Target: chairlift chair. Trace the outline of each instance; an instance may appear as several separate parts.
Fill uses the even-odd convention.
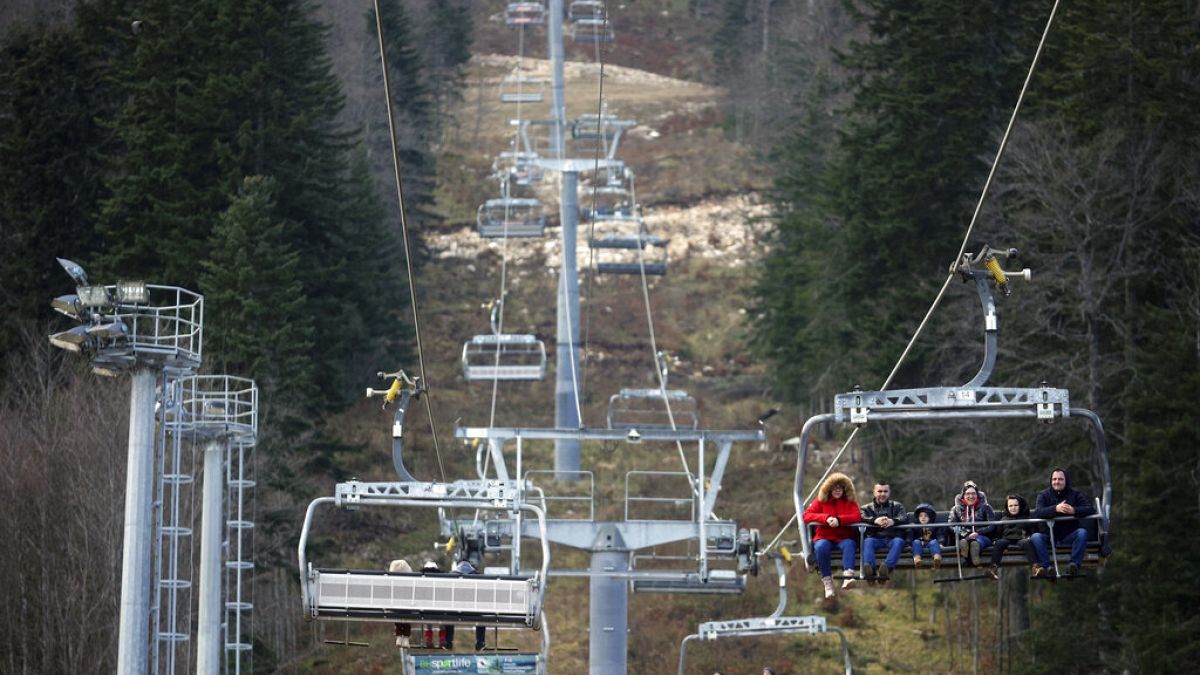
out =
[[[783,616],[787,604],[786,573],[782,562],[786,552],[782,555],[774,550],[766,554],[775,562],[780,596],[778,607],[770,616],[707,622],[700,624],[697,633],[685,637],[681,643],[678,672],[681,675],[685,674],[687,647],[689,642],[697,639],[707,641],[735,637],[764,637],[833,632],[837,634],[840,642],[844,673],[848,675],[852,674],[852,664],[847,640],[843,631],[827,624],[826,617],[818,615],[796,616]]]
[[[665,248],[669,240],[647,234],[642,218],[622,212],[608,214],[593,214],[592,236],[588,240],[590,248],[602,249],[634,250],[647,247]]]
[[[572,22],[585,19],[603,19],[606,14],[604,2],[601,0],[574,0],[568,4],[568,20]]]
[[[591,248],[601,251],[596,257],[596,272],[602,274],[663,276],[667,273],[667,240],[643,233],[632,235],[608,235],[590,239],[589,244]]]
[[[606,19],[599,19],[582,19],[574,21],[571,27],[571,36],[575,42],[594,44],[595,43],[611,43],[616,39],[611,23]]]
[[[609,398],[607,421],[609,429],[671,429],[670,418],[674,417],[678,429],[697,429],[699,425],[697,401],[684,390],[648,388],[644,389],[624,388]]]
[[[544,342],[533,335],[523,334],[505,334],[500,332],[499,317],[502,301],[494,301],[485,305],[490,313],[491,333],[475,336],[464,344],[461,361],[465,380],[469,382],[492,381],[536,381],[544,379],[547,366],[547,358]]]
[[[485,481],[368,483],[356,481],[338,484],[334,497],[317,498],[308,506],[298,548],[299,568],[305,617],[320,620],[433,623],[478,626],[511,626],[540,629],[550,553],[543,510],[521,500],[522,488],[514,481]],[[521,572],[519,556],[515,556],[507,574],[472,574],[413,572],[390,572],[379,569],[318,568],[308,560],[308,541],[317,507],[330,504],[352,509],[370,506],[469,509],[532,514],[539,522],[542,562],[540,570],[531,574]]]
[[[629,192],[626,188],[620,185],[605,184],[592,187],[585,187],[580,190],[580,217],[585,220],[595,217],[616,216],[630,217],[633,213],[633,207],[629,201],[630,197]]]
[[[506,7],[505,14],[506,26],[513,27],[544,24],[546,11],[544,3],[535,1],[523,1],[521,2],[509,2]]]
[[[794,503],[798,518],[802,518],[805,507],[803,490],[806,459],[812,430],[822,423],[847,423],[857,425],[887,421],[970,421],[982,419],[1021,419],[1050,422],[1057,419],[1082,418],[1090,428],[1092,441],[1092,465],[1102,493],[1096,499],[1096,514],[1080,521],[1096,523],[1098,541],[1089,542],[1085,566],[1102,564],[1102,558],[1106,555],[1112,494],[1107,448],[1102,422],[1093,411],[1071,406],[1069,391],[1045,386],[1030,388],[991,387],[986,385],[994,367],[998,351],[998,318],[990,284],[994,283],[1007,296],[1011,277],[1030,279],[1028,268],[1016,274],[1003,271],[996,257],[1016,257],[1016,249],[1000,250],[984,246],[978,254],[966,254],[955,268],[965,280],[974,282],[983,310],[985,330],[985,355],[979,371],[966,385],[878,391],[853,391],[835,396],[834,412],[813,416],[806,421],[799,438],[796,475],[794,481]],[[801,543],[806,565],[813,569],[810,528],[800,527]],[[943,557],[958,558],[951,546],[943,550]],[[1056,568],[1062,556],[1057,552],[1050,557]],[[903,563],[911,565],[911,557],[907,553]],[[964,578],[959,560],[959,579]],[[1013,565],[1019,559],[1012,555]]]
[[[614,115],[590,113],[581,115],[572,122],[572,137],[579,140],[599,140],[610,141],[616,139],[625,126],[632,126],[632,122],[620,120]]]
[[[539,158],[536,153],[520,151],[504,151],[499,154],[493,163],[493,169],[498,176],[512,184],[520,186],[529,186],[534,183],[540,183],[544,176],[543,170],[536,162]]]
[[[503,197],[488,200],[477,210],[477,229],[480,236],[486,238],[521,237],[539,237],[544,235],[546,218],[541,202],[533,198],[522,198]]]
[[[500,82],[500,101],[504,103],[540,103],[544,100],[546,85],[546,80],[542,78],[531,77],[522,75],[514,70],[514,73],[507,76]]]

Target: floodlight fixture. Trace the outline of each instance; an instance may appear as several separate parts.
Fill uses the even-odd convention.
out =
[[[69,294],[56,297],[51,303],[51,307],[58,312],[62,314],[77,320],[82,320],[85,316],[78,296],[74,294]]]
[[[55,258],[73,280],[77,286],[84,286],[88,285],[87,275],[83,268],[78,264],[66,259],[60,258]]]
[[[105,286],[81,286],[77,288],[77,293],[81,304],[85,307],[103,307],[111,304],[111,299]]]
[[[118,281],[116,288],[116,294],[118,303],[125,304],[144,304],[148,302],[149,298],[149,294],[147,286],[144,281]]]
[[[631,428],[628,432],[626,438],[627,442],[632,444],[636,444],[641,442],[641,434],[635,428]]]
[[[127,336],[129,332],[128,327],[119,318],[112,321],[87,327],[87,332],[91,335],[103,339],[114,339]]]
[[[82,351],[83,347],[90,342],[93,338],[88,332],[88,326],[76,326],[71,329],[49,336],[49,340],[52,345],[65,350],[78,353]]]

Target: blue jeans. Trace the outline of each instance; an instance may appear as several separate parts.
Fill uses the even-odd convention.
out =
[[[894,570],[904,548],[905,540],[901,537],[867,537],[864,542],[863,549],[863,563],[874,566],[876,562],[876,549],[880,546],[886,546],[888,550],[885,563],[889,569]]]
[[[843,568],[847,570],[854,568],[854,561],[856,553],[857,543],[854,538],[848,538],[836,543],[826,539],[816,540],[814,544],[814,551],[821,577],[832,576],[831,564],[832,550],[835,545],[841,550]]]
[[[1071,545],[1071,551],[1070,561],[1078,566],[1082,566],[1087,543],[1088,535],[1086,528],[1080,527],[1055,543],[1059,546]],[[1030,539],[1039,562],[1044,567],[1051,567],[1048,548],[1049,536],[1041,532],[1031,535]]]
[[[941,546],[936,539],[931,540],[928,542],[923,542],[918,539],[914,539],[911,545],[912,549],[912,553],[914,557],[923,555],[923,551],[927,548],[930,553],[934,555],[941,555]]]

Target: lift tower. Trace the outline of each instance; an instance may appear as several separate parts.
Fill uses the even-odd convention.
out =
[[[53,308],[81,324],[48,337],[52,345],[87,356],[95,373],[108,376],[131,374],[131,398],[127,465],[117,674],[140,675],[148,670],[151,572],[153,533],[156,380],[164,383],[166,371],[188,372],[201,365],[203,297],[180,287],[151,285],[138,281],[121,281],[114,285],[91,285],[81,265],[59,258],[60,264],[76,284],[76,294],[60,296],[51,302]]]

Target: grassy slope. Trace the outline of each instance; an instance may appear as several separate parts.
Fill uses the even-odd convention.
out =
[[[686,388],[701,401],[702,425],[712,428],[751,428],[755,415],[774,405],[765,368],[747,359],[743,331],[747,269],[712,261],[673,260],[669,277],[653,281],[650,292],[659,344],[683,357],[671,385]],[[650,82],[610,68],[604,87],[610,112],[648,122],[660,135],[631,134],[619,154],[638,173],[641,202],[689,204],[708,194],[762,189],[764,177],[747,153],[720,133],[714,88],[659,79]],[[789,615],[821,612],[847,631],[857,668],[873,672],[954,671],[970,665],[946,645],[964,626],[935,609],[969,599],[969,589],[935,590],[925,575],[914,586],[901,574],[894,589],[844,593],[839,602],[814,604],[821,584],[798,563],[789,570]],[[498,294],[500,258],[496,250],[475,258],[460,258],[436,250],[437,262],[423,269],[419,278],[429,380],[447,477],[474,476],[472,453],[450,439],[454,423],[487,424],[492,387],[463,383],[457,362],[462,340],[487,328],[479,303]],[[586,341],[584,418],[592,426],[602,426],[608,395],[623,386],[651,386],[650,355],[640,284],[632,277],[591,284],[582,276]],[[508,67],[498,58],[483,58],[471,68],[469,88],[443,146],[438,198],[447,221],[441,234],[454,233],[473,224],[475,206],[494,190],[487,179],[493,154],[506,147],[506,119],[516,112],[495,100],[496,84]],[[773,572],[767,569],[741,598],[630,595],[630,673],[675,673],[680,640],[704,620],[768,615],[778,601]],[[790,516],[794,456],[779,450],[778,441],[797,432],[803,420],[793,408],[773,421],[771,449],[736,448],[718,505],[719,514],[773,537]],[[767,663],[781,672],[839,672],[840,654],[834,636],[803,636],[697,644],[690,648],[689,672],[757,673]],[[327,538],[325,552],[340,551],[341,562],[382,566],[399,552],[415,561],[435,554],[436,518],[339,515],[337,545]],[[546,604],[552,632],[551,673],[584,672],[587,666],[587,582],[554,579]],[[537,251],[509,264],[509,330],[553,337],[555,275]],[[679,470],[674,449],[623,445],[584,449],[584,466],[596,472],[598,512],[619,513],[623,473],[631,469]],[[398,673],[388,627],[350,626],[349,638],[370,641],[368,649],[325,647],[294,666],[313,673]],[[346,440],[367,446],[367,451],[338,458],[347,472],[365,480],[390,478],[388,416],[366,401],[343,417]],[[553,381],[539,383],[501,386],[497,410],[498,426],[551,426]],[[688,73],[686,54],[677,44],[658,52],[636,44],[649,33],[629,30],[619,40],[623,50],[617,61],[643,56],[659,73]],[[568,112],[572,115],[595,110],[597,67],[568,68]],[[420,477],[438,475],[423,407],[412,414],[413,447],[408,466]],[[529,445],[525,453],[526,468],[551,468],[552,448]],[[555,566],[583,566],[587,561],[576,552],[554,550]],[[480,46],[501,45],[507,37],[493,25],[483,25]],[[321,629],[326,639],[345,639],[340,627]],[[533,645],[529,638],[505,638],[506,642]],[[549,201],[554,193],[545,187],[540,194]],[[995,594],[990,584],[977,592]]]

